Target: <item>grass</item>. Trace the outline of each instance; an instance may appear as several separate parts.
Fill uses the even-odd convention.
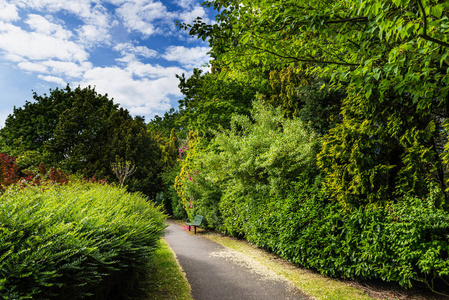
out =
[[[150,270],[149,280],[146,290],[147,296],[143,299],[150,300],[193,300],[189,283],[187,281],[184,274],[175,257],[175,255],[164,239],[161,239],[160,246],[156,251],[154,257],[154,266]]]
[[[315,272],[295,266],[268,252],[251,245],[244,241],[224,236],[212,232],[202,233],[203,236],[224,246],[230,248],[247,256],[279,275],[284,277],[304,292],[315,299],[348,300],[346,299],[362,300],[375,299],[367,295],[364,291],[351,286],[345,282],[323,276]]]

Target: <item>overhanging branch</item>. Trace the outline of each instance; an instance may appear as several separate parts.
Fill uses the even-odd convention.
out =
[[[427,15],[426,15],[424,7],[421,1],[422,0],[417,0],[419,6],[421,11],[423,22],[423,33],[419,35],[421,37],[426,40],[436,43],[442,46],[449,47],[449,43],[433,38],[428,35],[427,34]]]
[[[346,62],[330,61],[311,59],[301,58],[285,55],[280,54],[270,50],[264,49],[258,47],[253,45],[248,45],[253,48],[276,56],[281,58],[293,60],[293,61],[304,62],[318,63],[327,64],[332,64],[339,65],[358,67],[360,64],[350,63]]]

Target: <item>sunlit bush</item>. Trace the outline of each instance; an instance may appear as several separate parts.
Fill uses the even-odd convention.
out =
[[[147,269],[151,256],[164,229],[165,216],[152,204],[139,194],[129,194],[122,188],[83,181],[74,181],[66,185],[54,184],[35,186],[12,185],[0,198],[0,294],[2,299],[21,299],[25,298],[44,299],[81,299],[93,295],[98,299],[111,299],[124,297]]]

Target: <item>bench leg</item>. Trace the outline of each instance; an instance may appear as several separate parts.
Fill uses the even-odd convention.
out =
[[[191,227],[192,226],[188,225],[189,227],[189,232],[191,228]]]
[[[196,234],[196,226],[194,226],[194,234]]]

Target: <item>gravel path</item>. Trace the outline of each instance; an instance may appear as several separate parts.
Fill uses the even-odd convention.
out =
[[[240,253],[225,247],[199,235],[190,234],[178,224],[169,220],[169,226],[166,230],[165,239],[176,254],[181,265],[192,288],[192,294],[195,300],[224,300],[231,299],[278,300],[299,299],[304,300],[310,298],[300,292],[300,290],[253,260]]]

